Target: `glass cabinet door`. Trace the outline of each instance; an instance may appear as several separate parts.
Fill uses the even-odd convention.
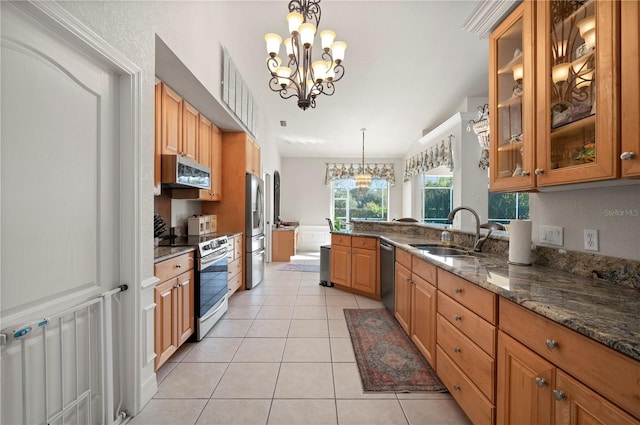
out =
[[[489,84],[490,108],[489,118],[490,122],[490,186],[492,191],[512,191],[532,189],[535,185],[535,179],[533,174],[535,145],[534,130],[534,119],[535,107],[534,103],[533,40],[533,10],[535,5],[534,1],[525,1],[493,31],[490,37],[490,80]]]
[[[617,72],[619,53],[619,2],[604,0],[553,0],[538,3],[537,18],[537,99],[540,104],[537,117],[538,154],[535,172],[539,186],[602,180],[617,177],[619,169],[619,91]]]
[[[621,5],[622,9],[621,14],[621,64],[622,70],[621,74],[622,98],[622,126],[621,157],[622,177],[640,177],[640,55],[640,1],[623,1]]]

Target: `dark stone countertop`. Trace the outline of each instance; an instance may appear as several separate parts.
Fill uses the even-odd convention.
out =
[[[436,240],[425,240],[425,237],[393,232],[380,232],[355,231],[351,232],[333,232],[354,235],[379,237],[401,248],[475,284],[590,338],[612,348],[621,353],[640,361],[640,289],[621,286],[599,279],[583,277],[538,265],[526,266],[510,265],[505,257],[483,253],[466,257],[439,257],[426,254],[408,244],[423,243],[441,243]]]
[[[195,246],[160,246],[154,248],[154,263],[158,263],[172,258],[180,255],[195,251]]]

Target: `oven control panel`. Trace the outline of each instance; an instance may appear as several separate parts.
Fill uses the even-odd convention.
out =
[[[228,250],[229,246],[228,238],[226,236],[222,236],[205,242],[200,243],[198,246],[199,255],[201,258],[222,251],[226,252]]]

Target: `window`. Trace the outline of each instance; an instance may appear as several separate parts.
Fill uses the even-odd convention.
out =
[[[448,215],[452,208],[453,196],[453,176],[443,176],[421,175],[421,182],[422,204],[422,221],[426,223],[448,223]]]
[[[361,220],[386,221],[388,214],[388,181],[373,179],[369,190],[365,192],[361,192],[356,188],[354,179],[343,179],[332,181],[333,200],[332,202],[334,223],[346,223],[353,219]]]
[[[510,220],[517,219],[529,219],[529,194],[525,193],[495,193],[489,192],[488,201],[488,206],[489,222],[496,222],[504,224],[508,224]]]

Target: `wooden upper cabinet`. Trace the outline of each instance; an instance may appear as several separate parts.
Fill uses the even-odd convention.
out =
[[[601,0],[582,2],[553,1],[537,2],[536,46],[537,76],[536,99],[538,103],[537,126],[537,162],[535,171],[538,186],[554,185],[610,179],[620,177],[620,80],[619,76],[620,18],[620,2]]]
[[[154,186],[160,185],[161,181],[161,165],[162,143],[162,110],[161,106],[162,102],[162,83],[157,83],[155,87],[155,138],[154,161]]]
[[[182,144],[181,155],[194,161],[199,162],[198,151],[198,138],[199,116],[199,111],[185,101],[183,99],[182,107],[183,121]]]
[[[197,135],[198,145],[197,152],[198,150],[199,163],[211,169],[212,165],[212,153],[211,155],[212,148],[212,123],[207,118],[202,115],[198,115],[198,130]]]
[[[161,83],[161,139],[161,150],[162,154],[173,155],[180,155],[182,144],[182,118],[183,120],[182,105],[183,100],[178,94],[165,84]]]
[[[210,200],[218,201],[222,200],[222,132],[214,125],[212,125],[211,138],[211,196]]]
[[[260,148],[258,144],[254,141],[251,138],[247,137],[246,150],[246,172],[260,177],[260,160],[261,162],[260,153]]]
[[[535,97],[534,59],[535,55],[534,34],[534,20],[535,2],[526,0],[513,11],[511,15],[494,30],[490,37],[489,75],[490,121],[490,183],[492,191],[529,190],[535,188],[535,177],[533,173],[535,158],[536,141],[535,134]]]
[[[622,1],[621,6],[621,62],[622,106],[621,110],[622,120],[621,161],[622,177],[640,177],[640,119],[640,78],[637,78],[640,74],[640,3],[636,1]]]

